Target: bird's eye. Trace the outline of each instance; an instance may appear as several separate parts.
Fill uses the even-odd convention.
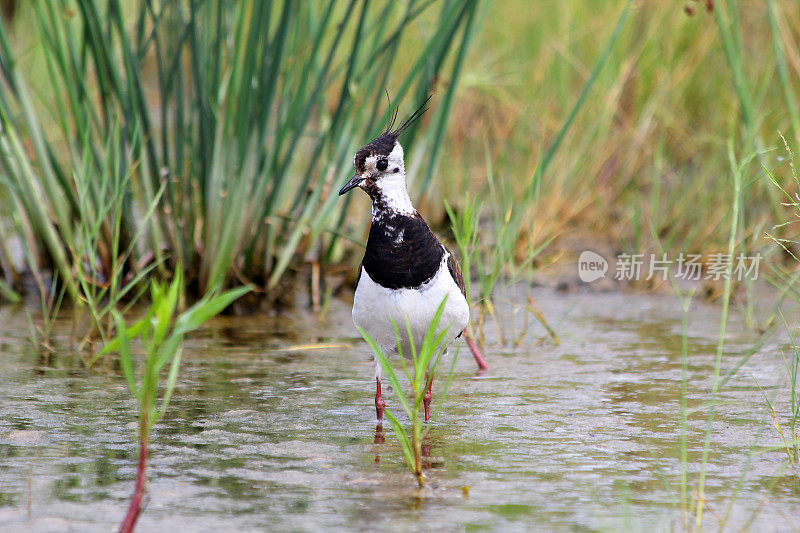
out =
[[[385,171],[388,167],[388,161],[384,159],[382,159],[377,161],[376,166],[377,170],[381,171]]]

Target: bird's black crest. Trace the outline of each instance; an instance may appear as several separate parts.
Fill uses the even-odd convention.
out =
[[[392,130],[397,114],[396,108],[394,115],[387,126],[387,130],[384,133],[384,135],[389,135],[395,138],[399,137],[399,135],[424,114],[427,110],[426,106],[432,97],[430,94],[426,99],[407,120],[396,129]]]
[[[426,105],[432,97],[430,94],[427,99],[421,104],[411,116],[395,129],[394,127],[397,117],[398,109],[396,106],[393,111],[389,101],[389,117],[387,122],[387,126],[383,133],[359,150],[356,154],[354,164],[357,172],[363,172],[367,157],[374,155],[384,156],[388,156],[393,149],[397,139],[406,129],[423,115],[427,110]]]

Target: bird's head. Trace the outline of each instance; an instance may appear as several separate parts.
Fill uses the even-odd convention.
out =
[[[430,99],[430,97],[402,124],[394,129],[397,111],[392,114],[390,108],[390,117],[385,131],[372,141],[356,152],[354,160],[355,173],[339,192],[341,196],[356,187],[362,188],[373,198],[383,192],[391,191],[400,188],[405,192],[405,181],[404,152],[399,140],[400,134],[422,115],[426,110],[425,106]]]

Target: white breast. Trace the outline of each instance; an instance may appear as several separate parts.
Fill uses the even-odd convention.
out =
[[[454,339],[467,325],[469,318],[469,305],[449,272],[447,265],[449,254],[445,253],[435,277],[417,289],[388,289],[374,282],[367,272],[362,268],[356,292],[352,314],[354,323],[366,331],[378,344],[385,353],[397,353],[397,344],[392,319],[396,322],[403,335],[403,356],[410,358],[410,346],[405,332],[407,320],[411,328],[415,346],[419,349],[429,326],[442,300],[447,296],[447,301],[438,327],[437,334],[448,328],[447,341]]]

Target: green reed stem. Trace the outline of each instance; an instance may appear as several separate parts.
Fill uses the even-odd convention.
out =
[[[728,147],[730,165],[733,172],[734,184],[733,204],[727,253],[731,260],[727,267],[723,293],[720,326],[715,359],[713,381],[709,410],[707,418],[698,486],[698,498],[695,516],[695,524],[698,529],[701,527],[703,511],[705,502],[705,492],[706,470],[710,448],[712,427],[715,415],[715,411],[718,392],[720,385],[720,374],[732,285],[733,259],[736,243],[737,231],[740,213],[741,186],[743,167],[751,158],[737,165],[736,159],[731,141]]]

